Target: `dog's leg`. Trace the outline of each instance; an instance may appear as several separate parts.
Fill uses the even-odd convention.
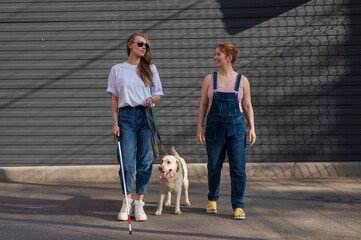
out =
[[[171,193],[169,190],[167,193],[167,200],[164,205],[166,206],[170,206],[171,204]]]
[[[175,214],[177,215],[179,215],[183,212],[180,211],[180,206],[181,190],[181,186],[180,188],[175,190],[176,199],[175,206]]]
[[[163,204],[165,196],[165,193],[161,190],[160,189],[159,201],[158,205],[158,209],[156,210],[155,215],[159,216],[160,215],[161,215],[163,208]]]
[[[191,206],[191,202],[190,204],[188,192],[189,183],[188,179],[185,179],[182,186],[184,194],[185,204],[185,206]]]

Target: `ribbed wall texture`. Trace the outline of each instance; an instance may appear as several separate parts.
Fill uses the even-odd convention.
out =
[[[207,160],[205,146],[199,145],[196,139],[197,116],[202,82],[205,75],[216,70],[213,58],[215,48],[218,42],[230,42],[241,50],[234,68],[249,78],[251,86],[257,137],[256,145],[248,150],[247,162],[322,161],[361,161],[361,69],[361,2],[349,0],[274,0],[237,1],[233,0],[202,0],[116,1],[82,1],[66,0],[52,1],[10,0],[0,2],[0,165],[52,165],[115,164],[116,160],[112,134],[110,99],[106,92],[108,74],[112,65],[126,60],[126,40],[132,32],[140,31],[148,35],[152,46],[153,62],[157,65],[166,95],[156,107],[157,119],[163,142],[168,151],[173,144],[187,162],[201,163]]]

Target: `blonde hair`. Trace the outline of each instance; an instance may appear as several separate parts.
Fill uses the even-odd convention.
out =
[[[217,46],[217,48],[219,48],[221,52],[225,54],[227,56],[232,56],[231,62],[232,64],[236,61],[237,55],[239,52],[239,50],[231,44],[227,43],[219,43]]]
[[[140,36],[144,38],[149,46],[144,56],[140,58],[140,62],[137,67],[137,73],[138,75],[142,80],[146,86],[152,87],[154,86],[153,77],[153,73],[150,68],[152,57],[151,49],[150,44],[147,37],[143,33],[137,32],[136,32],[129,37],[127,43],[127,51],[128,57],[130,54],[130,49],[129,45],[132,44],[137,36]]]

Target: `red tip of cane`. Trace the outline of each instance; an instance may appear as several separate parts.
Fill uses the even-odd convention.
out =
[[[130,220],[130,216],[128,213],[128,217],[129,229],[129,234],[132,235],[131,224]]]

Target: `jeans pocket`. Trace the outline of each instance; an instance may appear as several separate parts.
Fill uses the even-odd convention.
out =
[[[216,123],[212,121],[207,121],[206,130],[205,135],[206,141],[212,142],[215,141],[217,136],[216,135]]]
[[[129,109],[125,107],[126,108],[119,108],[118,111],[118,118],[128,118],[128,111]]]
[[[239,122],[235,123],[234,127],[235,137],[236,139],[241,140],[246,138],[246,131],[245,124],[242,122]]]

